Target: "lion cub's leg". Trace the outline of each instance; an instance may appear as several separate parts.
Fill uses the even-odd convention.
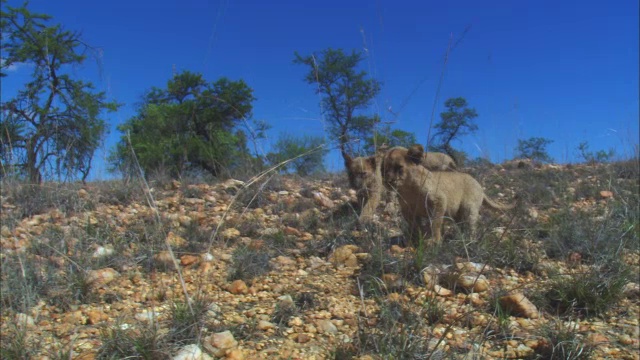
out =
[[[417,244],[420,234],[420,219],[417,215],[416,210],[410,206],[404,204],[401,207],[401,212],[402,216],[408,224],[408,237],[409,243]]]
[[[431,214],[431,227],[433,234],[433,241],[438,245],[441,241],[442,234],[442,229],[446,208],[446,199],[443,197],[434,197],[429,200],[432,207]]]
[[[480,217],[479,212],[479,208],[475,208],[477,209],[470,209],[468,217],[468,226],[467,224],[470,239],[472,240],[476,240],[477,230],[477,224],[479,220]]]
[[[359,217],[359,221],[371,221],[376,211],[377,207],[380,202],[381,198],[381,190],[379,186],[374,188],[370,188],[366,190],[366,196],[359,200],[361,207],[361,213]]]

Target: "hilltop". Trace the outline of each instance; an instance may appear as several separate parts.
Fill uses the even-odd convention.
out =
[[[530,166],[516,163],[465,169],[481,183],[488,195],[506,203],[518,198],[518,209],[503,214],[483,209],[479,239],[468,239],[449,223],[442,247],[415,249],[403,246],[402,223],[391,195],[375,223],[358,227],[354,195],[343,173],[311,178],[266,173],[262,178],[204,183],[196,181],[116,181],[75,184],[44,183],[41,187],[3,182],[1,247],[2,275],[2,358],[115,358],[186,359],[185,351],[199,353],[195,358],[260,359],[491,359],[495,358],[560,359],[603,358],[638,359],[640,351],[640,264],[639,173],[637,160],[607,164]]]

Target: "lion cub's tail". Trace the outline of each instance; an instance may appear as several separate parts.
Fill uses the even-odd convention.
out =
[[[494,201],[489,198],[485,194],[483,198],[483,204],[488,206],[494,209],[504,211],[513,209],[516,205],[516,203],[510,204],[501,204]]]

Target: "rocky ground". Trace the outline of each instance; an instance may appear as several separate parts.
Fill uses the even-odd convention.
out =
[[[483,210],[481,239],[472,241],[449,226],[443,247],[417,249],[402,246],[402,224],[392,203],[380,209],[377,223],[359,227],[355,222],[354,195],[342,175],[316,180],[279,176],[248,183],[233,180],[212,184],[169,182],[150,184],[112,182],[81,185],[46,184],[41,188],[5,183],[2,192],[2,326],[2,358],[10,358],[288,359],[527,359],[640,358],[638,174],[636,162],[618,164],[532,167],[507,166],[470,170],[492,197],[508,203],[519,192],[519,209],[502,215]]]

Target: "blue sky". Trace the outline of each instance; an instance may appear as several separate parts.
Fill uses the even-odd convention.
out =
[[[163,87],[175,69],[202,73],[211,82],[222,76],[245,80],[255,91],[254,116],[273,125],[263,146],[265,152],[281,133],[324,135],[318,95],[303,79],[307,69],[292,63],[295,50],[304,55],[330,47],[362,50],[369,54],[362,67],[384,85],[371,110],[386,120],[396,120],[394,127],[414,132],[419,142],[425,144],[444,53],[452,35],[455,43],[467,27],[471,27],[450,55],[435,112],[437,121],[446,98],[462,96],[478,111],[478,132],[453,145],[468,152],[471,158],[487,155],[494,163],[513,158],[517,139],[544,137],[555,141],[547,149],[556,162],[578,161],[576,146],[586,140],[593,151],[614,148],[618,156],[630,156],[638,143],[639,99],[638,2],[626,0],[602,1],[467,1],[449,2],[376,0],[372,1],[174,1],[123,1],[31,0],[30,10],[49,14],[68,29],[81,31],[86,42],[102,50],[99,67],[93,58],[72,72],[89,81],[124,105],[117,113],[108,115],[111,131],[97,157],[92,178],[108,178],[103,159],[120,135],[115,127],[130,118],[142,92],[153,86]],[[27,66],[19,66],[2,80],[2,99],[6,99],[32,70]],[[327,159],[329,168],[340,169],[343,161],[335,150]]]

